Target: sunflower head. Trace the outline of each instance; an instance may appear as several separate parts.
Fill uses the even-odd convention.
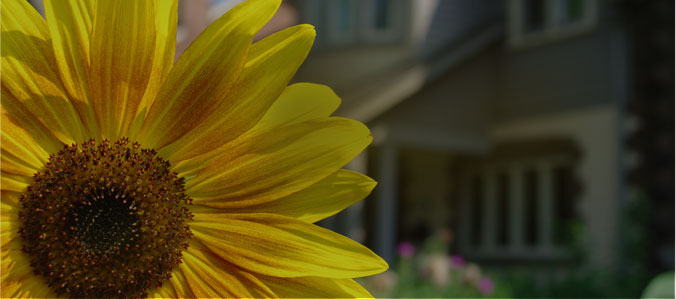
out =
[[[290,27],[254,43],[254,36],[277,10],[280,0],[249,0],[236,7],[210,25],[174,63],[177,10],[177,0],[122,1],[112,0],[45,0],[45,20],[24,0],[3,0],[0,19],[2,32],[1,133],[0,268],[2,297],[335,297],[370,297],[369,293],[352,279],[385,271],[387,264],[367,248],[347,238],[312,224],[336,213],[369,194],[376,184],[368,176],[341,169],[373,140],[366,126],[356,121],[330,116],[341,102],[329,87],[307,83],[287,85],[308,53],[316,36],[312,25]]]
[[[79,298],[108,297],[146,297],[148,288],[161,286],[181,260],[183,250],[188,247],[188,240],[191,234],[187,222],[193,217],[187,207],[189,199],[184,192],[184,180],[169,170],[170,164],[156,155],[155,150],[141,149],[139,143],[129,144],[128,139],[122,139],[112,144],[106,140],[97,145],[94,139],[79,145],[68,146],[50,157],[43,170],[33,177],[34,182],[20,198],[22,209],[18,217],[21,224],[19,231],[24,245],[23,252],[29,256],[31,266],[54,290],[57,295]]]

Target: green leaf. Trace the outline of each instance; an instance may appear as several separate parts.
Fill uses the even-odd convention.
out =
[[[642,298],[674,298],[674,280],[675,276],[673,271],[669,272],[663,273],[652,279],[642,294]]]

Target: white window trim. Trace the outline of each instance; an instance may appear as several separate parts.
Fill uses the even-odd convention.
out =
[[[585,14],[578,21],[568,24],[556,24],[556,20],[554,0],[544,0],[545,12],[544,28],[538,31],[526,33],[524,29],[525,25],[524,22],[525,0],[509,0],[508,5],[508,13],[507,24],[508,32],[508,42],[513,49],[520,49],[537,46],[579,35],[589,32],[596,27],[598,16],[598,1],[590,0],[583,2],[585,6]]]

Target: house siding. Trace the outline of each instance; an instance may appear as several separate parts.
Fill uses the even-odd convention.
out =
[[[502,54],[500,68],[495,70],[499,73],[499,96],[495,106],[495,121],[506,121],[543,113],[549,113],[617,102],[621,100],[613,97],[614,64],[624,63],[623,58],[612,54],[617,50],[617,41],[610,32],[604,30],[578,37],[559,41],[532,49],[518,50],[505,49]]]

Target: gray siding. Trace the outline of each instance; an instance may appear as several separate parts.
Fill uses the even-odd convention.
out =
[[[404,128],[430,132],[439,132],[449,137],[451,136],[486,139],[491,117],[491,107],[497,95],[497,57],[494,52],[489,50],[483,52],[444,75],[429,83],[421,91],[376,119],[374,123],[383,122],[394,128]]]
[[[495,107],[496,119],[507,120],[537,114],[554,112],[573,109],[578,107],[598,105],[620,100],[613,97],[613,91],[616,65],[625,63],[618,55],[614,55],[617,45],[609,32],[597,30],[587,35],[562,40],[542,46],[521,50],[504,49],[499,71],[500,83],[499,97]]]
[[[391,127],[402,127],[442,132],[449,135],[466,136],[484,136],[491,127],[510,120],[526,117],[566,111],[612,103],[621,104],[617,89],[628,88],[617,84],[617,78],[623,75],[614,73],[619,69],[616,65],[625,63],[618,47],[622,47],[609,31],[598,30],[586,35],[562,40],[546,45],[523,50],[510,50],[501,42],[479,53],[430,82],[416,94],[376,119],[373,123],[387,122]]]

